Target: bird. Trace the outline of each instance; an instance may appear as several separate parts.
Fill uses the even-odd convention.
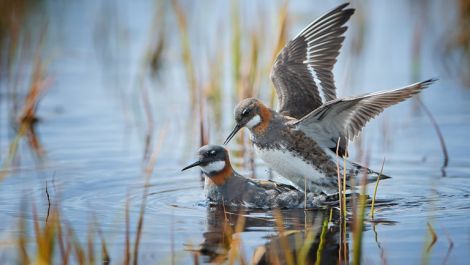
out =
[[[343,35],[347,28],[345,24],[354,12],[346,2],[311,23],[295,37],[280,51],[273,65],[270,75],[276,91],[279,103],[276,111],[268,107],[256,98],[247,98],[238,103],[234,110],[235,126],[226,139],[224,145],[228,143],[241,128],[245,127],[249,129],[256,153],[273,169],[283,177],[289,180],[300,189],[316,193],[333,194],[338,192],[338,183],[337,156],[347,158],[347,143],[357,137],[368,121],[374,118],[387,108],[415,95],[433,83],[438,79],[431,79],[393,90],[370,93],[352,97],[337,98],[332,69],[344,39]],[[345,172],[349,181],[364,174],[368,175],[368,182],[376,181],[379,173],[353,162],[347,160]],[[321,88],[323,99],[317,86],[316,78]],[[341,174],[343,171],[343,163],[339,163]],[[382,175],[382,179],[390,176]]]
[[[248,178],[241,175],[234,170],[231,165],[228,152],[223,146],[217,145],[205,145],[198,150],[197,154],[198,158],[197,161],[183,168],[182,171],[198,166],[201,168],[205,176],[205,180],[204,189],[206,197],[211,203],[227,206],[268,209],[273,208],[297,208],[305,206],[305,198],[307,198],[309,208],[317,206],[320,207],[322,201],[326,201],[329,198],[317,196],[315,197],[311,194],[307,194],[290,185],[267,180],[260,180]]]

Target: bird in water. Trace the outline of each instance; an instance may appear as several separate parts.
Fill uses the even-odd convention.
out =
[[[223,147],[219,145],[208,145],[201,147],[198,151],[198,160],[182,169],[183,171],[196,166],[200,167],[205,175],[205,180],[204,189],[206,197],[211,203],[222,204],[229,206],[242,206],[250,208],[294,208],[307,206],[308,207],[319,207],[324,200],[328,199],[324,196],[315,196],[311,193],[306,196],[303,192],[290,185],[268,181],[258,180],[245,177],[238,173],[232,168],[227,150]],[[307,197],[307,204],[303,203]]]
[[[312,22],[284,47],[275,60],[271,73],[271,78],[276,90],[279,104],[275,112],[256,98],[248,98],[241,101],[236,107],[234,113],[236,125],[223,144],[227,144],[241,128],[247,127],[251,133],[251,137],[255,150],[263,160],[283,177],[288,179],[302,190],[318,193],[332,194],[338,191],[336,156],[345,157],[348,142],[358,135],[369,120],[374,118],[388,107],[398,103],[420,92],[436,80],[431,79],[393,90],[364,94],[359,96],[337,99],[332,70],[344,38],[343,34],[347,28],[345,24],[354,12],[347,4],[341,5]],[[376,180],[379,174],[361,165],[347,161],[345,170],[348,180],[367,173],[369,182]],[[343,173],[343,166],[340,162],[340,169]],[[322,97],[317,85],[321,87]],[[381,178],[388,178],[382,174]],[[315,80],[319,80],[318,85]]]

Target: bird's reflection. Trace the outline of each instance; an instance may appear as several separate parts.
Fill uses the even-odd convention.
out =
[[[265,212],[247,211],[243,212],[238,209],[225,208],[221,206],[212,206],[207,208],[207,227],[203,235],[204,239],[197,250],[202,262],[215,263],[220,263],[235,257],[234,251],[239,253],[238,238],[245,232],[253,232],[261,229],[265,232],[272,231],[266,239],[266,244],[257,247],[253,253],[245,253],[237,258],[248,260],[252,264],[285,264],[293,262],[297,264],[300,259],[307,261],[303,264],[338,264],[341,247],[348,247],[344,244],[341,244],[340,225],[333,223],[335,213],[329,209],[306,211],[302,209],[294,209]]]

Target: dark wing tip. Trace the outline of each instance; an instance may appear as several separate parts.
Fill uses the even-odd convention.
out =
[[[423,90],[427,88],[433,84],[435,82],[439,80],[436,78],[430,78],[430,79],[423,81],[420,82],[415,84],[415,86],[418,90],[419,91]]]
[[[333,10],[339,10],[343,9],[349,5],[351,4],[348,2],[346,2],[340,5],[336,8]]]
[[[431,78],[427,80],[426,80],[422,82],[421,81],[421,85],[424,89],[425,88],[431,85],[435,82],[439,80],[438,78]]]
[[[355,10],[355,8],[350,7],[352,8],[344,9],[350,5],[350,4],[351,3],[348,2],[344,3],[340,5],[336,8],[331,11],[331,13],[336,13],[334,12],[342,11],[346,14],[350,15],[354,14]]]

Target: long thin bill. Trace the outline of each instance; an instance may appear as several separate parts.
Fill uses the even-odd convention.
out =
[[[197,161],[187,166],[180,171],[183,171],[193,167],[198,166],[201,164],[201,161]]]
[[[237,124],[230,134],[229,135],[224,142],[224,145],[227,145],[229,142],[236,134],[242,127],[241,126]]]

